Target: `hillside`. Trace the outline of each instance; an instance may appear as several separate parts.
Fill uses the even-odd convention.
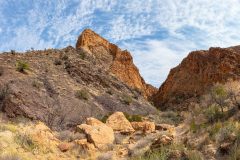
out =
[[[18,53],[14,51],[10,53],[4,53],[0,54],[0,61],[1,75],[0,80],[1,92],[1,110],[5,112],[9,117],[15,117],[21,115],[33,119],[37,119],[42,121],[53,127],[61,128],[70,127],[80,123],[87,117],[95,116],[101,118],[115,111],[121,111],[130,114],[134,114],[147,115],[156,113],[156,110],[144,97],[150,96],[155,89],[144,82],[132,60],[130,53],[126,51],[121,51],[117,46],[110,43],[89,29],[83,32],[80,37],[77,44],[77,48],[69,47],[62,49],[48,49],[40,51],[31,50],[24,53]],[[109,48],[113,47],[116,51],[114,52]]]

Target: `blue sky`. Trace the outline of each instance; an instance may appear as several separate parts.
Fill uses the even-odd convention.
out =
[[[146,81],[157,87],[165,80],[170,69],[178,65],[185,56],[192,50],[207,49],[211,46],[218,46],[225,47],[240,44],[240,0],[0,0],[0,51],[8,51],[12,49],[19,51],[24,51],[33,47],[34,49],[55,48],[62,48],[70,45],[74,46],[78,36],[84,28],[90,28],[111,41],[118,44],[122,48],[131,51],[135,62]]]

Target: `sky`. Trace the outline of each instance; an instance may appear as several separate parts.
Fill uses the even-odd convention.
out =
[[[69,45],[75,46],[76,41],[81,32],[86,28],[90,28],[110,41],[119,45],[122,49],[126,49],[130,51],[136,64],[145,80],[158,88],[166,78],[170,69],[176,66],[187,56],[190,51],[206,49],[210,47],[226,47],[240,44],[240,0],[0,0],[0,52],[14,50],[23,52],[32,48],[36,49],[55,48],[63,48]]]

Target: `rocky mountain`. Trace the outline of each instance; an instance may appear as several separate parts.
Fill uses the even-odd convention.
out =
[[[176,67],[171,70],[166,80],[159,89],[157,93],[154,97],[154,101],[155,105],[162,109],[185,109],[192,100],[196,99],[200,96],[209,91],[209,90],[213,84],[218,83],[224,83],[231,79],[236,80],[240,78],[240,46],[225,48],[211,48],[206,51],[196,51],[192,52]]]
[[[141,76],[137,67],[134,65],[132,56],[131,55],[127,50],[122,51],[118,46],[109,42],[91,30],[86,28],[80,36],[77,42],[76,47],[77,49],[82,48],[88,51],[93,54],[93,55],[99,62],[97,63],[100,63],[105,66],[105,70],[109,71],[110,72],[116,76],[122,81],[128,85],[133,88],[135,88],[142,92],[145,97],[149,98],[157,92],[157,89],[149,84],[146,84],[144,80]]]
[[[121,111],[130,114],[137,114],[146,115],[156,113],[156,109],[144,98],[150,96],[155,92],[155,88],[145,83],[133,62],[129,51],[122,51],[115,45],[102,38],[92,31],[88,29],[81,34],[77,43],[76,48],[70,46],[63,49],[47,49],[40,51],[31,50],[23,54],[12,51],[9,53],[4,53],[0,54],[0,104],[1,110],[5,112],[9,117],[24,116],[33,119],[38,119],[44,122],[49,126],[65,127],[78,124],[88,117],[92,116],[101,118],[115,111]]]

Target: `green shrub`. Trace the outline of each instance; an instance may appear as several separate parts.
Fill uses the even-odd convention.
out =
[[[26,70],[29,70],[29,66],[27,62],[21,61],[17,61],[16,66],[17,71],[24,73]]]
[[[143,120],[141,115],[130,115],[126,113],[124,113],[125,117],[127,118],[129,122],[142,122]]]
[[[55,59],[54,64],[57,65],[61,65],[62,63],[62,61],[58,59]]]
[[[124,94],[122,97],[122,102],[127,105],[130,105],[133,101],[132,97],[128,95]]]
[[[108,120],[109,115],[106,115],[102,117],[100,121],[104,123],[106,123],[107,118]]]
[[[85,52],[81,52],[83,53],[79,54],[80,57],[83,61],[86,57],[86,56]]]
[[[33,150],[38,148],[38,144],[32,140],[31,136],[30,135],[18,133],[15,137],[15,141],[21,146],[28,151],[33,151]]]
[[[223,118],[223,116],[224,116],[222,112],[221,112],[219,107],[215,105],[213,105],[209,106],[205,111],[204,109],[204,114],[208,119],[209,122],[215,122]]]
[[[62,56],[61,59],[64,60],[69,60],[67,59],[69,58],[66,54]]]
[[[191,132],[196,133],[198,129],[199,126],[196,124],[194,119],[193,119],[190,124],[190,131],[193,131]]]
[[[222,128],[219,131],[216,136],[216,139],[219,144],[223,143],[221,142],[230,141],[228,140],[232,138],[230,137],[234,134],[237,135],[237,138],[240,137],[239,134],[240,136],[240,129],[239,124],[238,122],[228,121],[224,123]]]
[[[209,131],[208,129],[209,135],[209,136],[213,138],[220,130],[222,127],[222,123],[220,122],[218,122],[210,126]]]
[[[79,99],[88,100],[89,99],[89,95],[87,90],[84,89],[76,91],[75,96],[77,96],[75,97]]]

